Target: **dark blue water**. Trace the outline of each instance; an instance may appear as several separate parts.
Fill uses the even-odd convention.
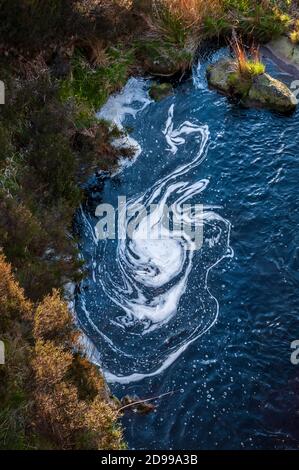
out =
[[[93,357],[105,368],[113,392],[119,397],[128,394],[146,398],[174,390],[173,394],[155,402],[157,406],[156,411],[146,416],[129,413],[122,419],[129,448],[162,449],[285,449],[299,448],[299,366],[292,365],[290,343],[299,337],[298,289],[299,285],[299,115],[283,116],[264,110],[244,109],[206,87],[203,64],[201,70],[176,88],[174,95],[158,103],[138,102],[129,104],[138,111],[134,117],[129,109],[122,124],[134,127],[131,134],[140,146],[141,152],[136,160],[112,178],[94,179],[89,190],[89,199],[80,216],[81,228],[81,252],[86,261],[89,275],[80,287],[76,302],[76,310],[81,327],[100,352]],[[158,180],[162,184],[175,170],[194,160],[204,139],[199,129],[208,129],[208,140],[198,161],[184,174],[179,173],[177,180],[187,181],[189,186],[201,181],[207,182],[203,190],[193,197],[208,211],[211,205],[212,218],[204,222],[204,246],[194,255],[184,289],[179,297],[176,311],[160,323],[153,317],[136,317],[140,311],[141,301],[136,299],[144,287],[140,279],[130,286],[123,280],[127,273],[121,273],[117,240],[95,242],[93,229],[96,224],[95,209],[100,202],[116,205],[118,195],[126,195],[129,201],[153,191]],[[174,154],[165,140],[165,128],[170,109],[173,109],[172,123],[175,130],[187,121],[196,127],[194,132],[178,133],[183,139]],[[161,284],[154,290],[155,298],[147,297],[143,304],[150,307],[158,295],[162,298],[178,283],[186,268],[182,262],[180,273],[167,280],[167,288]],[[293,79],[267,61],[268,71],[289,85]],[[165,250],[171,249],[166,258],[177,252],[166,244]],[[133,305],[137,305],[135,315],[129,312]],[[164,248],[157,245],[159,252]]]

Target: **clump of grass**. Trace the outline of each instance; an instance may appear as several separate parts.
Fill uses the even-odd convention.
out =
[[[190,40],[195,42],[202,37],[226,36],[231,30],[235,28],[243,35],[252,38],[260,42],[265,42],[273,38],[278,36],[286,31],[290,22],[290,16],[281,10],[280,3],[268,0],[258,1],[253,0],[161,0],[155,10],[155,26],[160,28],[168,36],[175,37],[180,44]]]
[[[152,29],[156,29],[159,34],[164,37],[167,42],[178,45],[180,47],[184,47],[186,43],[187,37],[188,26],[181,14],[177,11],[170,8],[162,4],[159,9],[156,10],[155,20],[157,21],[156,26],[152,26]]]
[[[243,13],[244,13],[248,12],[251,6],[252,2],[252,0],[223,0],[223,2],[222,2],[225,9],[235,9]]]
[[[230,21],[224,17],[220,17],[220,18],[217,17],[207,16],[204,20],[203,24],[204,28],[204,35],[208,37],[209,38],[224,36],[230,31],[232,27]]]
[[[247,69],[248,73],[252,76],[256,76],[261,75],[265,72],[265,66],[261,61],[255,62],[251,60],[248,60],[246,64]]]
[[[252,85],[252,81],[254,77],[261,75],[265,72],[265,65],[261,62],[258,48],[253,46],[251,48],[248,56],[241,41],[234,33],[230,44],[236,59],[236,71],[229,75],[229,81],[235,94],[245,99],[247,96]]]
[[[283,11],[282,8],[287,8],[287,5],[283,5],[283,2],[277,2],[269,0],[256,1],[248,0],[222,0],[223,10],[223,15],[231,26],[231,28],[236,28],[240,34],[249,38],[252,38],[256,41],[263,43],[277,37],[287,31],[290,21],[290,16]]]
[[[165,12],[178,22],[186,28],[190,30],[191,28],[198,27],[202,23],[203,19],[209,15],[213,16],[217,15],[221,15],[223,7],[223,0],[212,0],[208,1],[204,0],[163,0],[159,2],[160,7],[159,10],[162,20],[163,18],[162,12],[166,13]]]
[[[203,27],[204,23],[207,18],[214,19],[220,19],[222,16],[222,0],[161,0],[154,4],[152,17],[148,18],[151,32],[161,37],[170,43],[180,47],[195,49],[198,43]]]
[[[265,71],[265,65],[260,61],[259,47],[252,46],[250,50],[250,56],[248,57],[244,47],[241,40],[234,33],[232,40],[230,41],[230,45],[236,58],[239,73],[240,77],[249,79],[255,76],[262,75]]]
[[[253,38],[262,43],[266,42],[284,33],[287,29],[291,18],[286,14],[285,14],[270,2],[265,1],[258,4],[256,4],[249,8],[245,15],[241,15],[239,21],[239,28],[242,33]]]
[[[93,50],[95,57],[94,63],[101,63],[100,66],[95,67],[90,64],[79,50],[75,54],[72,61],[72,76],[61,82],[61,97],[64,101],[72,97],[79,103],[85,103],[94,110],[98,110],[105,102],[110,94],[120,89],[125,83],[128,77],[130,67],[133,62],[134,53],[132,49],[124,52],[116,47],[112,47],[100,53],[99,48]]]
[[[152,3],[152,9],[144,15],[148,29],[146,34],[138,41],[136,41],[137,57],[140,59],[144,69],[155,75],[166,76],[171,76],[177,73],[183,73],[190,68],[194,55],[199,43],[202,31],[204,28],[204,19],[208,16],[212,18],[220,17],[222,0],[179,0],[158,0]]]

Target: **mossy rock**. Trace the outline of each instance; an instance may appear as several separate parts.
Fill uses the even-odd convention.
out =
[[[294,95],[285,84],[265,73],[264,74],[254,77],[252,81],[252,85],[249,91],[248,97],[249,103],[258,103],[258,104],[271,109],[282,112],[292,112],[296,107],[296,99]]]
[[[232,82],[237,71],[237,66],[236,62],[229,59],[220,59],[216,64],[212,64],[208,66],[207,71],[207,77],[209,85],[215,88],[224,93],[230,93],[232,88]]]
[[[160,101],[168,96],[172,93],[173,89],[171,84],[166,82],[165,83],[161,83],[153,82],[149,90],[149,94],[152,99],[156,101]]]
[[[226,58],[228,59],[222,59],[214,64],[210,65],[207,69],[207,78],[210,86],[229,96],[236,96],[244,105],[249,106],[264,107],[281,112],[290,112],[294,110],[296,106],[296,99],[294,95],[285,84],[265,73],[255,76],[245,78],[241,77],[235,60]]]

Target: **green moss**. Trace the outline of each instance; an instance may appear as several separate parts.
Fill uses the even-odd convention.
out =
[[[252,77],[260,75],[264,73],[266,68],[264,64],[262,62],[258,61],[256,61],[248,60],[245,65],[247,65],[246,66],[248,73],[249,76]]]
[[[242,78],[238,71],[234,73],[231,73],[228,77],[228,82],[231,87],[234,91],[235,94],[239,95],[242,99],[246,98],[249,92],[252,82],[251,78],[250,77],[246,78],[243,77]]]

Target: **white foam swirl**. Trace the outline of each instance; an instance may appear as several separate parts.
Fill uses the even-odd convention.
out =
[[[147,81],[141,78],[137,78],[131,77],[120,93],[116,94],[110,96],[105,104],[97,114],[97,117],[114,123],[120,130],[124,130],[123,123],[125,118],[129,115],[135,118],[137,114],[150,104],[152,100],[149,97],[147,91]],[[126,147],[134,149],[134,158],[123,160],[119,168],[132,165],[141,152],[141,148],[138,142],[129,135],[126,132],[123,137],[114,140],[114,146],[125,148]],[[137,102],[138,106],[134,106]]]
[[[93,278],[95,283],[117,308],[108,312],[96,305],[102,321],[95,321],[87,308],[85,296],[81,294],[81,307],[89,324],[99,333],[101,364],[108,380],[123,383],[140,380],[144,377],[159,374],[175,361],[189,345],[210,329],[217,319],[219,308],[218,302],[208,288],[208,272],[224,258],[233,254],[229,246],[230,223],[219,215],[212,206],[204,206],[203,212],[192,214],[183,211],[183,205],[197,197],[201,197],[209,183],[209,179],[200,179],[191,184],[188,179],[188,174],[202,163],[208,151],[209,127],[186,121],[175,128],[174,121],[175,104],[171,104],[163,131],[167,151],[174,155],[192,139],[193,157],[179,166],[171,173],[155,182],[145,193],[128,200],[126,206],[122,208],[120,231],[126,233],[139,206],[155,208],[150,213],[146,213],[134,227],[131,238],[118,239],[116,245],[108,241],[100,242],[100,262],[95,258],[93,262]],[[203,228],[203,244],[200,250],[192,250],[192,240],[186,236],[179,236],[163,224],[163,210],[166,204],[174,208],[174,215],[183,214],[184,220]],[[115,121],[122,122],[118,106],[113,115]],[[102,112],[102,116],[108,117],[113,101]],[[194,270],[196,274],[197,285],[188,282]],[[139,98],[142,107],[147,105],[146,98]],[[189,294],[194,304],[186,306]],[[125,112],[137,112],[126,105]],[[124,103],[133,101],[122,96]]]

